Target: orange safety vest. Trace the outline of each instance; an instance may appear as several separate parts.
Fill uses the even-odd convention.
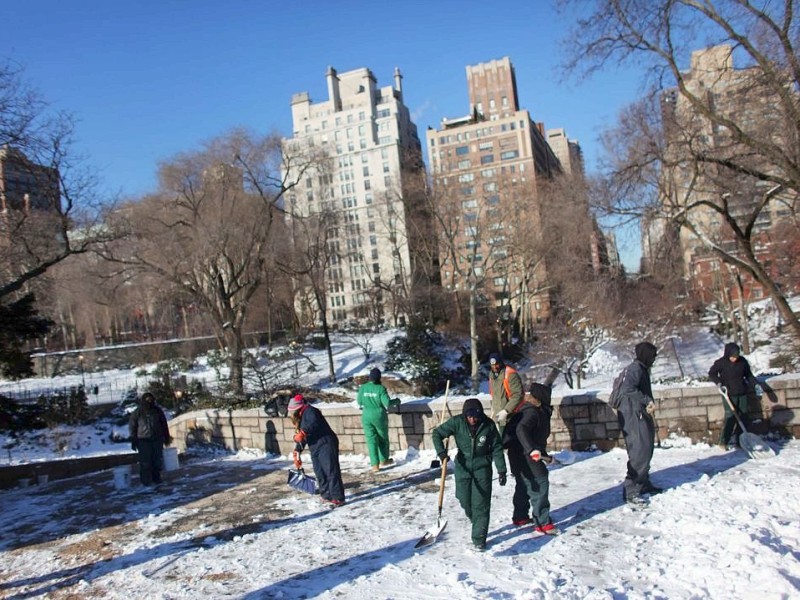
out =
[[[511,394],[510,383],[509,385],[508,379],[509,371],[513,373],[517,373],[516,370],[506,365],[505,370],[503,383],[507,398],[510,400]],[[522,399],[512,412],[517,412],[521,408],[524,401],[524,397],[525,393],[523,388],[523,397]]]

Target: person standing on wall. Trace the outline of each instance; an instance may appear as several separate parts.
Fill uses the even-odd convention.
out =
[[[516,370],[505,364],[500,354],[492,353],[489,358],[490,371],[489,380],[489,391],[491,395],[491,404],[492,418],[498,425],[501,435],[508,420],[521,404],[524,398],[524,389],[521,377]]]
[[[399,399],[390,399],[386,387],[381,384],[381,371],[377,368],[372,368],[369,374],[369,381],[360,386],[357,395],[357,403],[362,412],[362,425],[368,449],[372,471],[377,471],[382,467],[390,466],[394,462],[390,455],[388,416],[387,411],[392,406],[398,406],[400,403]]]
[[[510,471],[515,478],[512,523],[520,527],[533,521],[535,532],[551,535],[558,535],[558,531],[551,521],[549,495],[549,473],[545,465],[553,461],[545,449],[550,433],[550,423],[552,412],[550,387],[537,383],[531,383],[530,393],[506,428],[503,437],[503,446],[508,449]]]
[[[138,452],[138,459],[140,470],[140,482],[147,487],[162,482],[161,473],[163,469],[163,452],[164,446],[169,446],[172,442],[165,413],[157,404],[155,397],[151,392],[145,392],[139,400],[137,408],[132,412],[129,418],[129,431],[132,449]]]
[[[755,391],[756,380],[752,373],[749,363],[740,353],[740,347],[735,343],[727,343],[724,348],[724,355],[714,362],[708,373],[710,380],[718,386],[727,396],[747,428],[749,423],[748,414],[748,396]],[[721,448],[727,449],[737,424],[734,413],[728,403],[723,400],[724,414],[724,422],[720,435],[719,444]]]
[[[641,495],[658,493],[664,490],[653,485],[649,478],[650,466],[654,450],[655,427],[652,415],[655,409],[650,377],[650,370],[657,356],[657,348],[649,342],[641,342],[635,346],[635,359],[625,370],[625,374],[620,387],[620,404],[617,410],[618,421],[624,437],[628,457],[626,478],[623,483],[623,501],[633,504],[642,504],[647,501]]]
[[[309,404],[302,395],[297,394],[289,401],[288,414],[295,428],[294,440],[295,444],[294,458],[296,467],[300,461],[299,455],[307,445],[310,451],[313,469],[317,480],[318,488],[322,501],[332,507],[342,506],[345,501],[344,490],[339,459],[339,439],[319,410]]]

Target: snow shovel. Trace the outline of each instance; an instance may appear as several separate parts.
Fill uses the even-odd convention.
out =
[[[447,524],[447,520],[442,518],[442,511],[445,481],[448,461],[444,459],[442,466],[440,488],[438,498],[438,513],[436,525],[432,526],[422,537],[415,545],[415,548],[421,548],[433,544],[441,533],[445,528]]]
[[[747,432],[743,422],[736,409],[732,403],[725,388],[721,386],[720,392],[735,417],[741,432],[738,438],[739,446],[753,459],[765,459],[775,456],[774,450],[759,436],[753,433]]]
[[[316,479],[313,477],[305,474],[303,468],[290,468],[288,472],[288,478],[287,483],[290,487],[311,495],[316,494],[317,484]]]
[[[444,422],[445,410],[448,409],[448,403],[447,405],[449,390],[450,380],[447,380],[446,384],[446,388],[444,400],[444,403],[438,424],[440,425]],[[432,461],[430,467],[431,469],[435,469],[441,466],[440,460],[439,462],[438,458]]]

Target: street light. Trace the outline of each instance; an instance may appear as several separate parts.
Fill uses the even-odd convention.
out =
[[[80,372],[81,372],[82,381],[82,385],[85,390],[85,380],[84,361],[84,357],[82,354],[78,356]]]

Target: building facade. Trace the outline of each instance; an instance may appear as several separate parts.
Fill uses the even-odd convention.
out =
[[[398,68],[394,72],[393,85],[379,87],[373,73],[365,67],[340,74],[330,66],[326,75],[328,99],[314,103],[307,92],[295,94],[291,102],[293,136],[283,142],[285,155],[314,151],[320,159],[317,166],[300,175],[297,186],[288,196],[288,231],[296,237],[300,220],[324,220],[326,257],[319,274],[326,298],[328,322],[341,326],[353,323],[402,323],[407,315],[414,285],[424,279],[431,270],[418,246],[425,237],[418,234],[431,224],[419,223],[419,211],[409,191],[411,180],[422,175],[421,149],[416,127],[403,100],[402,76]],[[297,299],[304,297],[303,290],[298,290]],[[289,180],[298,174],[288,172]]]
[[[662,205],[661,215],[680,214],[690,206],[692,226],[678,229],[661,219],[655,218],[643,229],[645,262],[656,266],[660,257],[678,241],[681,269],[690,288],[703,303],[736,304],[765,297],[765,289],[745,271],[724,263],[712,248],[716,247],[734,256],[739,252],[736,239],[723,215],[727,215],[743,229],[749,229],[753,256],[779,279],[787,244],[779,227],[790,217],[789,202],[770,202],[777,187],[744,174],[742,169],[732,170],[723,167],[727,157],[741,163],[742,157],[752,153],[753,170],[770,170],[760,158],[737,142],[733,127],[742,127],[743,135],[780,136],[783,129],[778,121],[780,112],[772,97],[761,85],[759,67],[735,68],[733,48],[726,44],[693,51],[689,70],[682,74],[687,93],[700,99],[718,115],[730,120],[731,127],[725,127],[703,115],[678,88],[666,90],[661,99],[668,164],[674,165],[664,170]],[[715,160],[701,163],[692,158],[701,152]],[[753,215],[757,216],[750,226],[746,225]]]
[[[508,57],[466,67],[469,108],[467,116],[451,119],[443,118],[439,128],[427,130],[426,144],[435,192],[440,207],[448,204],[449,250],[441,256],[443,285],[454,292],[480,286],[483,302],[506,312],[520,314],[523,321],[535,322],[546,318],[550,311],[550,293],[541,291],[546,277],[546,266],[543,260],[531,265],[513,247],[516,240],[535,238],[541,224],[537,193],[537,183],[562,171],[562,165],[547,141],[542,124],[535,122],[528,111],[520,108],[514,68]],[[565,154],[578,160],[580,153],[576,145]]]

